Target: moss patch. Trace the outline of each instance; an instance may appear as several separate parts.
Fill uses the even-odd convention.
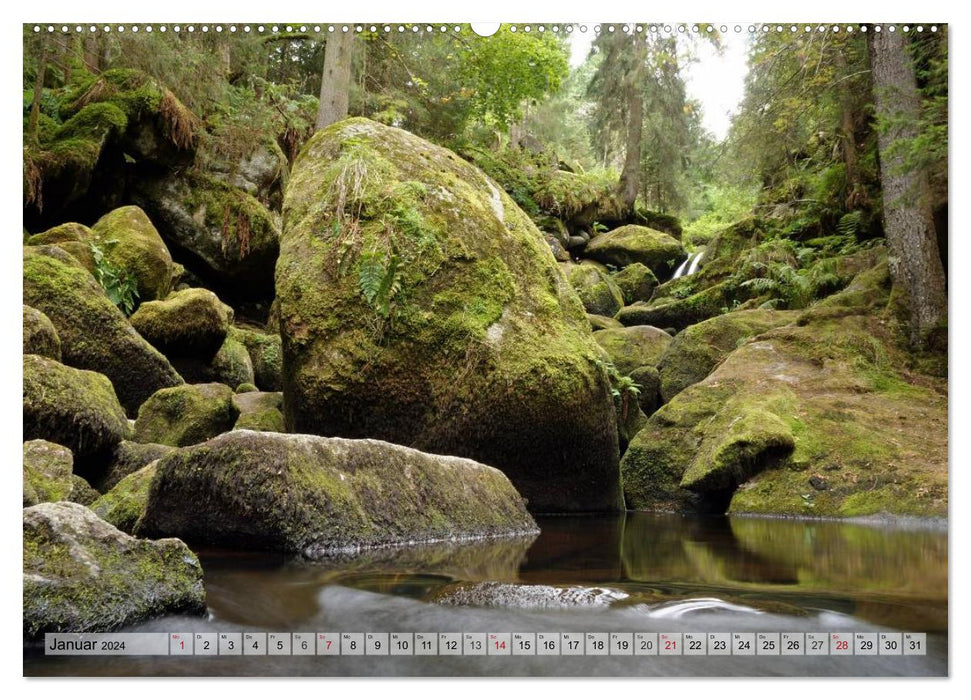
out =
[[[672,341],[672,337],[660,329],[649,326],[634,326],[628,328],[603,330],[595,333],[594,338],[610,357],[612,362],[622,374],[628,374],[637,368],[649,365],[655,367]]]
[[[23,443],[23,506],[27,507],[43,502],[52,502],[66,500],[70,497],[73,487],[72,480],[73,456],[70,450],[65,447],[43,440],[29,440]]]
[[[134,328],[154,346],[169,356],[196,355],[206,358],[212,358],[224,342],[234,316],[233,310],[221,302],[213,292],[200,288],[191,288],[174,292],[163,300],[143,303],[130,319]]]
[[[155,541],[141,540],[128,536],[97,517],[92,511],[81,505],[61,502],[40,504],[23,510],[23,630],[25,639],[35,639],[48,632],[90,632],[109,631],[146,619],[167,614],[204,614],[205,608],[202,569],[196,556],[180,540],[170,539]]]
[[[53,360],[35,355],[23,355],[23,424],[25,441],[38,438],[66,446],[77,457],[93,457],[107,452],[117,443],[128,437],[130,431],[126,416],[108,379],[99,373],[67,367]]]
[[[109,300],[104,291],[87,270],[57,247],[24,247],[23,268],[23,302],[45,313],[56,329],[61,342],[62,356],[65,364],[102,373],[110,379],[120,401],[128,412],[134,413],[144,400],[158,389],[183,383],[181,378],[164,356],[137,334],[119,309]]]
[[[141,406],[135,425],[135,441],[145,443],[152,443],[180,447],[199,443],[231,429],[240,413],[233,401],[233,391],[227,386],[216,383],[185,385],[159,391]]]
[[[140,208],[133,206],[126,206],[112,211],[99,219],[91,229],[97,242],[101,245],[108,260],[116,266],[132,275],[137,283],[138,299],[143,302],[163,298],[170,292],[173,273],[173,263],[170,253],[152,223]]]
[[[138,522],[144,513],[148,500],[149,491],[156,472],[157,460],[122,478],[114,487],[91,504],[91,509],[101,518],[123,532],[130,534],[134,533]]]
[[[746,340],[773,328],[794,322],[801,313],[792,311],[748,310],[724,314],[691,326],[676,335],[658,363],[661,379],[661,394],[664,401],[668,402],[680,391],[705,378],[730,353]]]
[[[641,263],[650,269],[657,277],[666,279],[686,257],[686,253],[678,240],[668,234],[643,226],[627,225],[593,238],[584,250],[584,255],[594,260],[620,268],[637,263]]]
[[[23,353],[43,356],[58,361],[62,360],[60,340],[52,322],[44,313],[27,305],[23,305]]]
[[[281,550],[316,557],[372,546],[430,540],[511,535],[535,531],[535,525],[518,493],[500,471],[460,458],[435,456],[377,441],[234,431],[201,445],[181,450],[159,461],[146,510],[137,531],[142,535],[176,534],[188,541],[241,548]]]

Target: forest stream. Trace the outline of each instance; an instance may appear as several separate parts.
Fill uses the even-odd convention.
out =
[[[304,631],[471,632],[867,632],[910,631],[927,633],[927,656],[647,656],[419,657],[309,656],[186,658],[146,657],[42,657],[34,647],[25,654],[26,675],[380,675],[775,676],[934,676],[947,674],[947,533],[927,524],[912,527],[760,518],[708,518],[630,513],[625,516],[541,517],[539,537],[383,551],[339,563],[311,563],[263,554],[201,550],[209,610],[206,618],[169,616],[119,630],[133,632],[300,632]]]

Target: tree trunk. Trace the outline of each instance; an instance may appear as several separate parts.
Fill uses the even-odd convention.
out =
[[[326,42],[320,94],[319,107],[315,128],[319,130],[347,117],[348,111],[350,77],[351,73],[351,56],[353,45],[353,33],[336,32],[332,35],[329,35]]]
[[[39,37],[40,49],[38,60],[38,66],[35,81],[34,90],[28,127],[28,138],[32,143],[36,143],[37,139],[37,130],[42,96],[47,67],[48,43],[47,38],[42,35]]]
[[[917,135],[921,104],[913,67],[902,33],[889,31],[869,34],[876,114],[883,127],[879,129],[878,144],[884,206],[883,211],[885,232],[890,252],[891,273],[895,283],[900,284],[909,295],[912,341],[922,345],[928,334],[947,319],[947,301],[944,274],[935,234],[929,194],[929,183],[926,172],[919,168],[906,168],[901,141],[912,141]]]
[[[841,112],[841,122],[840,127],[843,158],[846,170],[846,199],[845,204],[848,209],[854,209],[861,205],[862,189],[859,182],[858,159],[858,150],[855,138],[855,116],[853,111],[854,99],[850,84],[845,81],[839,88],[839,97]],[[838,47],[835,56],[835,61],[841,75],[846,75],[848,70],[846,60],[842,49]]]
[[[645,58],[645,40],[635,35],[632,39],[633,43],[633,66],[625,81],[625,96],[627,103],[627,117],[628,117],[624,166],[619,181],[619,196],[625,212],[632,212],[640,186],[640,174],[643,127],[643,89],[642,80]]]

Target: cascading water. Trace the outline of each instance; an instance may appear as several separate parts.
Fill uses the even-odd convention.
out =
[[[683,276],[690,275],[696,272],[699,263],[704,253],[704,249],[694,253],[685,260],[681,264],[675,271],[671,279],[674,280],[678,279]]]

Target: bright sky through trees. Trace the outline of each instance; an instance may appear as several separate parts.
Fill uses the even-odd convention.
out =
[[[747,34],[737,34],[730,31],[721,36],[722,51],[718,50],[708,42],[695,42],[691,53],[697,60],[683,68],[689,97],[700,101],[702,105],[704,126],[720,141],[728,134],[731,113],[736,110],[744,91],[744,80],[746,72]],[[579,31],[579,26],[571,35],[571,68],[582,64],[589,52],[591,44],[596,35],[591,24],[586,32]]]

